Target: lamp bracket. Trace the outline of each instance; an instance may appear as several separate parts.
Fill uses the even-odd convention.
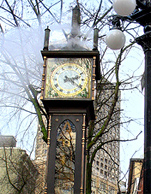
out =
[[[145,8],[151,7],[151,0],[136,0],[137,6],[142,9],[147,9]]]
[[[116,28],[121,30],[122,26],[121,28],[123,22],[127,21],[128,22],[136,22],[138,23],[145,28],[147,27],[145,26],[151,25],[151,0],[148,1],[150,2],[145,1],[137,0],[137,6],[133,13],[132,14],[128,16],[124,16],[114,15],[112,17],[112,22],[113,28]]]
[[[122,31],[122,28],[123,24],[122,23],[125,17],[118,15],[112,15],[110,19],[109,18],[109,22],[111,22],[112,26],[110,29],[110,30],[113,29],[118,29]]]
[[[140,47],[141,45],[144,51],[144,53],[147,51],[151,50],[151,31],[149,31],[147,32],[141,36],[135,39],[135,40],[137,43],[138,45],[139,43]]]

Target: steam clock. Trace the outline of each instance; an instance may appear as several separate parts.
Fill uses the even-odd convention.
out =
[[[44,60],[41,95],[41,99],[47,112],[49,117],[48,132],[48,142],[47,140],[48,147],[47,170],[47,194],[59,194],[63,193],[72,194],[72,193],[81,194],[85,192],[85,177],[86,155],[86,134],[88,122],[95,119],[94,109],[95,85],[95,81],[100,77],[99,60],[99,53],[97,49],[89,51],[79,47],[69,49],[68,47],[61,50],[48,50],[48,46],[47,42],[49,30],[47,29],[45,36],[45,40],[46,46],[42,52],[42,55]]]

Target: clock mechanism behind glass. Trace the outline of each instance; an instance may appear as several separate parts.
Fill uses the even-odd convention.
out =
[[[64,58],[48,58],[47,61],[47,67],[46,69],[47,73],[45,89],[45,98],[90,98],[91,96],[91,86],[92,66],[92,59],[84,58],[80,58],[76,59],[70,58],[62,59]]]

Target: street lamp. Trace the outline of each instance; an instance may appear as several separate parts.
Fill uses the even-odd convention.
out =
[[[117,29],[113,29],[107,34],[106,38],[106,42],[107,46],[113,50],[117,50],[121,48],[125,45],[125,36],[121,30]]]
[[[136,0],[114,0],[113,3],[113,7],[117,14],[123,16],[127,16],[129,15],[135,10],[136,6]]]
[[[120,23],[126,21],[130,22],[134,22],[134,21],[141,25],[144,29],[144,34],[141,36],[135,39],[136,43],[137,43],[141,46],[142,46],[145,56],[145,104],[144,125],[144,178],[144,190],[143,194],[151,194],[151,0],[136,0],[136,4],[135,5],[135,0],[114,0],[113,2],[113,6],[118,14],[118,15],[114,16],[112,22],[114,26],[114,30],[116,26],[117,27],[120,28]],[[111,32],[116,33],[112,29],[111,31],[107,36],[106,40],[107,44],[111,49],[116,50],[116,45],[114,49],[111,36],[113,36]],[[121,42],[123,42],[123,38],[122,37]],[[123,44],[121,44],[121,49],[123,46]],[[124,36],[120,35],[120,37]]]

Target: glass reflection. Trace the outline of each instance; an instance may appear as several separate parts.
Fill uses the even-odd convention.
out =
[[[74,179],[75,165],[75,157],[76,137],[76,131],[75,127],[71,121],[70,120],[66,120],[62,122],[58,129],[57,134],[57,141],[56,152],[55,171],[55,194],[72,194],[73,192]]]

